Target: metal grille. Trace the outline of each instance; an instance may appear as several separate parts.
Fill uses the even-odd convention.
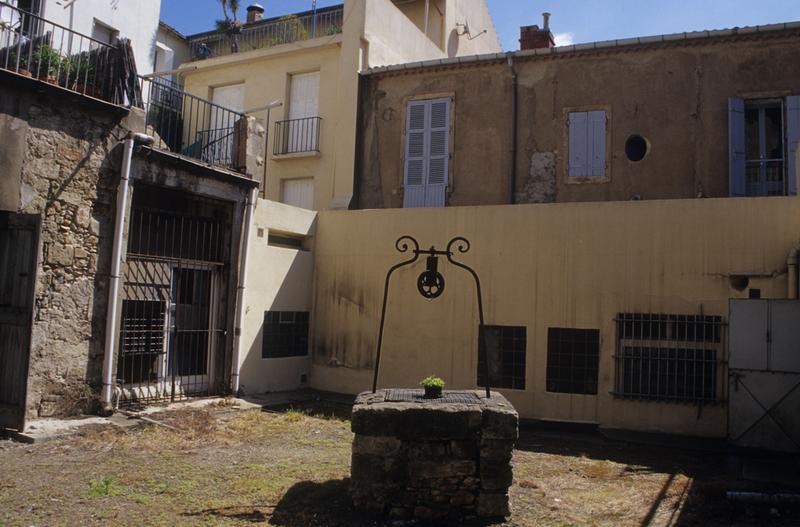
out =
[[[193,59],[198,60],[271,47],[326,36],[333,36],[341,33],[344,20],[344,7],[340,5],[309,12],[296,14],[249,24],[244,27],[233,30],[219,31],[197,35],[189,38],[189,43]]]
[[[147,131],[156,137],[156,147],[222,167],[242,172],[246,166],[245,152],[247,137],[247,120],[245,115],[184,92],[182,86],[163,79],[152,79],[140,77],[141,90],[143,97]]]
[[[434,399],[426,399],[424,396],[424,390],[418,389],[389,389],[385,399],[386,402],[412,402],[442,404],[466,404],[471,405],[482,404],[480,399],[474,392],[460,391],[447,391],[443,392],[442,397]]]
[[[725,400],[723,376],[724,323],[721,316],[649,314],[619,314],[617,319],[618,339],[615,361],[616,368],[615,395],[640,399],[700,403]]]
[[[321,117],[308,117],[296,119],[275,122],[275,136],[273,148],[274,155],[279,155],[308,152],[319,152],[320,148],[320,132],[322,121]]]
[[[224,346],[224,271],[227,259],[228,217],[221,209],[223,205],[182,193],[142,186],[135,189],[125,270],[117,368],[117,388],[121,404],[145,403],[213,394],[214,370]],[[155,207],[160,201],[173,203],[174,210],[165,210]]]

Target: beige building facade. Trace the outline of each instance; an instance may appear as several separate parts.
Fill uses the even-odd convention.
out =
[[[662,199],[733,196],[796,195],[799,168],[795,162],[800,136],[800,22],[768,26],[654,36],[483,56],[469,63],[447,60],[375,68],[362,74],[362,98],[355,208],[377,208]],[[427,130],[446,135],[447,173],[421,184],[414,167],[424,159],[409,150]],[[423,123],[413,129],[409,120],[426,101],[441,101],[450,108],[446,123],[436,131]],[[428,195],[441,187],[439,199],[418,201],[419,189],[430,184]]]
[[[374,66],[500,51],[500,45],[485,1],[449,0],[420,0],[396,2],[388,0],[346,0],[343,5],[283,17],[259,19],[260,11],[235,36],[212,32],[187,37],[195,59],[181,66],[186,91],[237,111],[246,112],[263,120],[267,118],[266,106],[276,104],[269,112],[268,135],[262,177],[262,197],[314,210],[348,208],[351,201],[353,184],[359,71]]]

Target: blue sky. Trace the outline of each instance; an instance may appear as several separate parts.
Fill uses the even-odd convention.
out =
[[[504,50],[518,50],[519,25],[541,24],[541,12],[548,11],[552,13],[551,27],[556,35],[559,44],[575,43],[707,29],[714,29],[800,20],[800,0],[540,0],[489,0],[489,4]],[[185,34],[197,33],[213,28],[214,20],[222,18],[218,0],[162,0],[162,19]],[[260,0],[266,8],[268,17],[310,9],[311,0]],[[341,3],[336,0],[318,0],[319,7]],[[248,0],[242,0],[242,6],[250,5]]]

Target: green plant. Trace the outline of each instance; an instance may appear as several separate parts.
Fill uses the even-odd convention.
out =
[[[444,388],[445,384],[444,380],[438,377],[433,376],[429,376],[418,383],[424,388],[432,388],[440,390]]]
[[[295,15],[288,15],[280,18],[275,28],[274,33],[270,40],[270,45],[275,46],[293,42],[307,40],[309,37],[305,24]]]
[[[115,490],[115,486],[113,478],[109,477],[105,477],[98,480],[93,480],[89,482],[89,496],[94,497],[100,497],[109,496],[113,494]]]
[[[324,33],[327,36],[332,36],[337,34],[342,33],[342,29],[340,26],[336,25],[332,25],[328,27],[327,27]]]
[[[58,68],[62,63],[62,58],[59,52],[47,44],[43,44],[36,47],[32,55],[30,62],[32,71],[39,76],[51,76],[60,69]]]
[[[95,68],[91,61],[88,53],[84,52],[79,54],[73,55],[66,57],[62,60],[60,72],[60,80],[62,84],[70,84],[69,88],[78,83],[90,86],[94,84],[95,74]]]

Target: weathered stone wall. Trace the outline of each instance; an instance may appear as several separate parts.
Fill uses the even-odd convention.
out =
[[[355,209],[403,207],[403,187],[405,109],[409,99],[452,96],[451,155],[447,206],[508,204],[511,200],[512,162],[515,169],[514,193],[517,203],[537,203],[728,197],[728,97],[767,98],[800,94],[800,30],[754,32],[726,38],[703,38],[603,49],[565,50],[553,55],[516,55],[514,65],[517,76],[517,157],[512,160],[512,72],[505,58],[453,65],[376,73],[362,76]],[[567,112],[605,108],[609,121],[607,133],[607,177],[584,182],[571,181],[567,175]],[[624,144],[633,134],[646,138],[649,148],[645,158],[638,162],[627,159]]]
[[[0,99],[0,159],[14,161],[3,163],[1,176],[3,189],[12,189],[13,195],[6,195],[2,205],[8,211],[41,215],[41,234],[26,411],[28,418],[71,414],[88,408],[99,386],[102,363],[107,288],[120,155],[117,146],[127,133],[125,112],[47,87],[37,93],[35,85],[17,85],[3,80]]]
[[[503,517],[511,515],[508,490],[512,482],[512,453],[518,430],[518,416],[512,405],[501,395],[496,393],[486,400],[479,391],[480,404],[473,405],[429,402],[385,402],[386,390],[374,394],[367,392],[360,394],[353,409],[352,429],[355,434],[352,453],[351,496],[356,507],[374,514],[385,515],[400,519],[436,520],[445,518],[454,519],[474,517]]]

